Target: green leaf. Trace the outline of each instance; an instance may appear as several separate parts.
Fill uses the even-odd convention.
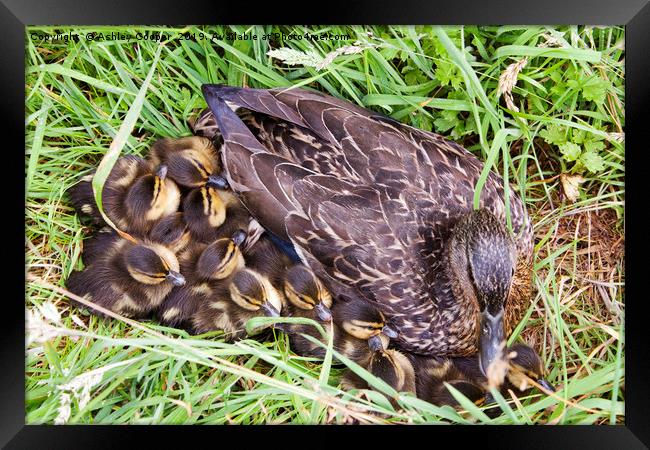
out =
[[[605,167],[603,158],[597,153],[593,151],[586,151],[580,156],[580,160],[582,163],[590,172],[595,173],[602,171]]]
[[[591,141],[586,141],[584,144],[585,151],[594,152],[598,152],[604,149],[605,147],[604,143],[601,141],[593,141],[589,140]]]
[[[456,111],[442,111],[440,116],[438,119],[434,120],[434,124],[437,132],[445,132],[455,127],[459,122]]]
[[[435,73],[436,78],[440,81],[441,85],[451,85],[455,89],[459,89],[463,80],[461,75],[458,72],[457,66],[450,62],[444,61],[439,61],[436,68]]]
[[[576,143],[577,144],[583,144],[586,138],[586,131],[578,129],[573,129],[572,132],[572,142]]]
[[[605,100],[608,86],[609,88],[609,83],[598,76],[595,76],[582,85],[582,95],[584,99],[589,101],[593,101],[598,104],[603,104]]]
[[[567,142],[559,146],[564,159],[569,162],[575,161],[580,157],[581,153],[581,146],[571,142]]]
[[[561,126],[555,125],[549,125],[544,129],[540,131],[539,135],[548,143],[554,145],[561,145],[567,141],[566,134],[566,128]]]

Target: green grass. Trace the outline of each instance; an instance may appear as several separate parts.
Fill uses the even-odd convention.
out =
[[[624,171],[624,30],[620,27],[311,27],[237,27],[29,28],[26,37],[26,255],[30,278],[25,286],[30,335],[26,365],[26,419],[28,423],[120,423],[214,424],[219,423],[495,423],[615,424],[624,422],[624,273],[623,269]],[[205,81],[255,87],[307,86],[390,115],[398,120],[446,135],[467,147],[510,182],[511,188],[522,196],[535,223],[535,296],[511,340],[532,344],[542,356],[550,381],[560,388],[554,398],[534,392],[524,397],[495,396],[505,413],[491,420],[479,406],[463,403],[465,410],[436,407],[406,394],[397,395],[397,409],[381,393],[372,391],[346,393],[338,388],[342,368],[292,354],[284,336],[273,342],[224,343],[217,333],[197,337],[150,322],[98,318],[70,305],[62,288],[69,273],[80,266],[82,242],[87,233],[67,201],[65,190],[96,166],[108,150],[145,155],[151,142],[160,137],[190,135],[187,119],[205,106],[199,87]],[[131,36],[144,31],[165,33],[162,42],[143,40],[44,41],[29,34],[119,32]],[[523,57],[528,58],[511,92],[518,111],[509,110],[498,92],[500,75]],[[349,34],[350,41],[261,39],[262,34],[293,31],[299,35]],[[225,32],[258,34],[259,40],[213,41],[207,38]],[[567,200],[562,183],[583,179],[575,203]],[[314,68],[329,54],[335,56],[329,66]],[[284,48],[284,61],[266,54]],[[187,31],[196,35],[194,40],[177,39]],[[376,387],[391,396],[390,390],[375,381]]]

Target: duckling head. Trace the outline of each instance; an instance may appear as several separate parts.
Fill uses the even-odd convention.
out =
[[[271,317],[279,317],[281,312],[282,304],[280,295],[271,284],[270,281],[260,274],[250,269],[245,269],[239,271],[235,274],[229,287],[231,298],[237,305],[244,309],[251,311],[262,311],[264,315]]]
[[[236,271],[244,269],[245,265],[245,261],[241,251],[241,246],[246,237],[246,232],[242,230],[238,230],[231,238],[225,238],[219,239],[206,247],[201,254],[197,262],[197,271],[200,276],[207,279],[221,280],[226,278]]]
[[[191,228],[196,228],[199,233],[198,228],[207,226],[211,228],[216,228],[222,225],[226,218],[226,206],[219,194],[217,189],[210,185],[205,185],[189,192],[183,202],[183,210],[185,215],[185,219]]]
[[[135,217],[140,218],[144,217],[145,220],[154,221],[173,213],[177,211],[180,203],[180,192],[175,182],[167,177],[168,167],[161,164],[154,174],[145,175],[137,179],[129,189],[125,201],[127,207]]]
[[[358,339],[367,340],[371,350],[376,351],[381,351],[387,348],[389,342],[389,338],[396,338],[398,335],[392,328],[387,325],[386,320],[382,312],[366,302],[362,301],[347,301],[345,302],[338,302],[333,311],[335,322],[340,324],[345,331],[352,336]]]
[[[415,373],[413,365],[408,358],[397,350],[383,350],[375,353],[371,359],[368,369],[372,374],[381,379],[399,392],[405,391],[415,393]]]
[[[219,171],[218,162],[212,153],[203,148],[187,148],[169,155],[166,162],[169,168],[169,175],[180,185],[190,188],[196,188],[205,185],[211,175]],[[205,145],[211,146],[209,142]]]
[[[480,326],[478,339],[480,365],[484,375],[492,361],[499,357],[505,345],[504,316],[504,308],[512,285],[517,259],[516,248],[511,235],[501,222],[489,210],[481,209],[470,213],[458,222],[451,234],[448,250],[450,276],[455,294],[476,303],[478,309]]]
[[[185,278],[180,274],[178,261],[173,253],[164,246],[156,244],[149,244],[147,245],[134,245],[127,250],[124,255],[127,269],[132,278],[141,283],[149,285],[156,285],[168,281],[177,286],[181,286],[185,284]]]
[[[332,306],[332,299],[331,295],[314,273],[305,266],[298,264],[289,269],[285,277],[284,286],[284,292],[286,297],[292,304],[298,308],[306,310],[315,310],[317,316],[322,322],[330,321],[332,317],[330,309]]]
[[[544,379],[544,370],[542,360],[535,351],[529,346],[522,344],[516,344],[509,348],[509,352],[508,357],[510,365],[507,376],[507,381],[523,392],[528,388],[528,378],[532,379],[549,391],[554,392],[555,388],[550,383]]]
[[[189,243],[190,235],[187,224],[184,219],[183,213],[177,212],[164,217],[156,223],[149,233],[149,239],[153,242],[164,245],[176,253],[185,247]]]

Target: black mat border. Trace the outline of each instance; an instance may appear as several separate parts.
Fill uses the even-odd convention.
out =
[[[266,438],[269,445],[308,445],[318,431],[318,443],[343,443],[359,434],[370,445],[389,445],[386,439],[395,437],[410,445],[439,446],[455,438],[461,443],[500,448],[645,448],[650,442],[650,401],[647,321],[650,317],[642,291],[644,256],[648,254],[648,239],[644,239],[643,206],[647,191],[643,182],[647,159],[647,118],[644,113],[650,97],[650,6],[647,0],[607,1],[511,0],[488,3],[480,0],[447,2],[384,1],[305,3],[296,4],[269,2],[260,7],[236,2],[177,1],[161,0],[148,3],[133,0],[72,2],[60,0],[56,6],[33,1],[5,0],[0,7],[0,53],[2,62],[0,108],[3,118],[4,156],[11,160],[1,165],[5,227],[3,255],[8,258],[0,275],[4,287],[12,287],[2,298],[4,325],[0,339],[0,409],[0,444],[10,448],[132,448],[141,438],[147,446],[162,444],[167,449],[178,439],[186,447],[202,441],[211,445],[252,445],[252,439]],[[26,25],[52,25],[157,24],[207,24],[211,23],[346,24],[613,24],[626,25],[626,295],[626,372],[626,426],[601,426],[532,427],[522,426],[490,427],[432,426],[402,427],[279,427],[83,426],[37,426],[24,424],[24,302],[24,285],[18,281],[26,274],[21,266],[11,260],[24,258],[24,246],[18,216],[24,216],[24,180],[17,167],[24,167],[24,155],[19,149],[24,146],[24,46]]]

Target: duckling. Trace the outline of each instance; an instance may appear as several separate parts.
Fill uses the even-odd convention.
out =
[[[172,138],[166,138],[156,141],[151,148],[148,157],[156,165],[164,164],[169,168],[168,176],[181,186],[189,189],[201,187],[210,180],[212,175],[219,175],[221,168],[217,152],[209,139],[201,136],[193,136],[176,139]]]
[[[195,247],[190,250],[194,254],[181,260],[181,270],[186,276],[187,284],[174,288],[157,310],[156,315],[162,324],[173,327],[178,327],[191,331],[192,327],[190,319],[198,310],[201,302],[207,302],[212,291],[211,281],[219,282],[228,279],[235,272],[243,269],[245,265],[240,248],[247,234],[242,230],[238,230],[231,238],[222,238],[205,247],[199,252],[199,246]]]
[[[531,387],[528,382],[528,378],[535,381],[545,389],[554,393],[555,387],[544,378],[545,372],[542,361],[535,350],[524,344],[515,344],[509,348],[507,356],[509,363],[509,369],[506,376],[506,381],[501,389],[507,392],[508,388],[514,391],[527,392]]]
[[[148,239],[152,242],[158,243],[163,245],[170,249],[173,253],[177,255],[191,243],[191,235],[183,212],[176,212],[161,219],[152,227],[148,234]]]
[[[377,349],[372,349],[366,348],[366,354],[358,363],[376,377],[381,379],[398,392],[405,392],[416,393],[416,378],[414,368],[410,360],[403,354],[397,350],[393,349],[388,349],[388,337],[380,334],[379,338],[381,347]],[[344,389],[372,389],[366,381],[350,370],[347,370],[342,377],[341,384]]]
[[[203,186],[191,190],[185,197],[182,204],[185,219],[193,240],[198,242],[209,243],[217,239],[230,236],[239,229],[246,229],[251,219],[248,212],[234,195],[220,184],[210,181]]]
[[[167,167],[163,165],[156,167],[146,160],[133,155],[128,155],[118,159],[106,180],[102,194],[102,202],[105,213],[118,228],[138,238],[142,238],[153,225],[160,219],[177,211],[180,203],[180,190],[174,181],[167,177]],[[82,178],[80,182],[69,190],[72,203],[79,213],[91,216],[95,223],[100,224],[105,223],[95,204],[91,183],[93,174]]]
[[[410,355],[411,361],[416,370],[417,382],[417,397],[438,405],[447,405],[458,406],[458,403],[443,383],[448,383],[465,395],[470,400],[478,404],[486,404],[493,401],[489,391],[487,380],[483,373],[478,356],[450,358],[440,357],[426,357],[418,355]],[[516,344],[505,351],[505,361],[507,365],[504,383],[498,388],[505,396],[509,389],[515,392],[525,392],[530,388],[527,377],[531,378],[546,389],[553,392],[555,388],[543,378],[544,371],[541,360],[535,351],[530,347],[524,344]]]
[[[220,283],[213,282],[204,284],[209,300],[200,303],[198,310],[191,318],[195,333],[203,333],[214,330],[224,330],[230,339],[240,339],[246,337],[245,324],[249,319],[262,316],[273,317],[279,317],[282,309],[281,295],[272,285],[267,278],[251,269],[246,268],[235,272],[231,277]],[[252,335],[257,335],[268,327],[261,327],[252,331]]]
[[[416,391],[417,397],[439,406],[444,405],[458,406],[459,404],[444,384],[446,382],[458,390],[474,403],[480,404],[484,402],[487,389],[484,378],[480,370],[477,358],[462,358],[428,357],[417,355],[410,355],[411,362],[415,369],[416,377]]]
[[[187,225],[183,219],[183,213],[179,212],[168,215],[158,221],[147,235],[146,239],[148,242],[160,244],[168,248],[176,255],[189,245],[190,237],[189,233],[187,229]],[[107,225],[100,229],[91,237],[83,241],[83,245],[82,260],[85,266],[92,264],[97,258],[102,256],[109,248],[122,239],[118,233]]]
[[[387,325],[383,315],[375,308],[367,302],[336,301],[331,311],[332,320],[325,321],[322,325],[327,333],[334,333],[334,349],[346,357],[356,362],[366,359],[370,351],[378,351],[388,347],[381,340],[397,337],[397,333]],[[322,321],[316,308],[308,309],[306,303],[318,298],[329,310],[330,298],[329,293],[320,286],[312,286],[318,282],[315,276],[309,281],[310,275],[301,272],[297,272],[285,281],[285,293],[287,300],[287,311],[294,316],[311,318],[317,321]],[[311,325],[295,324],[282,324],[289,337],[291,348],[299,355],[316,357],[320,358],[324,357],[326,350],[303,335],[311,336],[323,342],[323,337],[317,329]],[[310,290],[318,290],[316,294],[312,293],[308,301],[305,297]]]
[[[387,322],[383,313],[367,302],[359,300],[353,301],[337,301],[332,309],[333,323],[339,328],[338,339],[335,334],[335,345],[337,350],[349,358],[359,362],[368,356],[368,349],[375,352],[384,350],[388,348],[389,339],[397,338],[398,334]]]
[[[65,283],[70,291],[110,310],[132,318],[146,318],[164,299],[175,286],[183,285],[186,281],[179,271],[179,264],[174,254],[163,245],[151,243],[135,244],[128,240],[121,238],[110,243],[101,255],[97,255],[91,264],[82,271],[73,271]],[[103,315],[93,309],[94,314]]]
[[[267,233],[263,233],[254,245],[248,245],[244,255],[247,267],[252,269],[268,278],[275,288],[282,292],[284,291],[285,277],[288,273],[288,269],[293,265],[289,257],[276,246],[269,237]]]

